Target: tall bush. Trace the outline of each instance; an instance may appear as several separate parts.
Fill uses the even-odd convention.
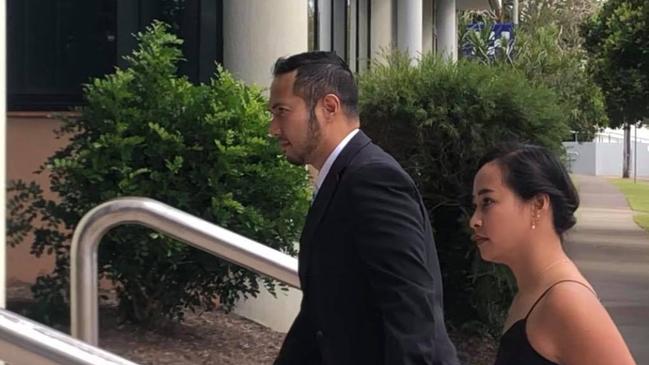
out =
[[[586,68],[586,53],[581,47],[582,40],[575,27],[579,22],[572,18],[579,17],[584,18],[593,8],[590,0],[557,0],[546,0],[539,2],[522,2],[523,8],[520,25],[514,28],[513,46],[505,46],[507,42],[495,42],[492,53],[488,53],[491,30],[495,24],[489,12],[466,11],[460,19],[461,44],[467,49],[474,51],[463,57],[486,64],[510,64],[512,68],[523,72],[530,81],[549,88],[559,95],[560,106],[568,117],[570,132],[563,139],[586,141],[592,140],[600,127],[608,125],[603,95]],[[482,23],[484,28],[479,33],[468,29],[468,25],[475,22]]]
[[[42,309],[40,320],[51,320],[52,314],[64,311],[68,296],[69,255],[72,230],[86,212],[102,202],[121,196],[143,196],[153,198],[278,249],[292,254],[308,204],[308,180],[305,170],[289,165],[266,133],[269,116],[265,99],[259,90],[237,81],[227,72],[219,69],[209,84],[194,85],[176,72],[181,61],[180,40],[170,33],[164,23],[156,22],[143,33],[138,34],[139,47],[127,59],[129,66],[95,80],[84,87],[86,105],[80,109],[80,117],[65,121],[59,133],[71,139],[70,144],[49,158],[39,172],[49,174],[52,190],[59,195],[53,202],[45,199],[38,184],[19,181],[13,184],[14,195],[10,202],[10,237],[15,245],[32,229],[35,234],[32,249],[35,255],[52,254],[56,259],[56,268],[51,274],[39,277],[33,289]],[[114,229],[101,242],[99,256],[99,274],[116,283],[120,308],[125,318],[137,321],[152,321],[162,318],[181,318],[184,308],[212,308],[216,298],[229,309],[239,297],[254,296],[260,290],[256,274],[144,228],[128,226]],[[266,278],[265,287],[274,292],[274,283]]]
[[[567,132],[566,117],[558,106],[559,101],[554,93],[544,87],[532,85],[522,74],[505,66],[489,66],[463,61],[453,64],[428,55],[415,65],[402,55],[392,55],[385,64],[376,64],[360,78],[360,109],[362,126],[376,142],[396,157],[413,177],[420,188],[434,227],[444,278],[446,309],[450,322],[456,324],[472,324],[498,331],[513,290],[511,276],[503,268],[482,263],[469,237],[468,221],[472,208],[471,188],[478,161],[488,149],[500,142],[517,141],[536,143],[561,153],[561,139]]]
[[[588,68],[597,84],[601,87],[606,103],[606,110],[613,128],[624,127],[623,177],[629,178],[631,168],[631,125],[649,124],[649,30],[647,22],[649,15],[649,3],[645,0],[610,0],[603,3],[601,9],[582,24],[582,32],[585,40],[584,46],[588,53]]]

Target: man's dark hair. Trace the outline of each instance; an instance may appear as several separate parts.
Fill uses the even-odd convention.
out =
[[[551,203],[555,230],[560,236],[566,231],[575,225],[576,219],[574,214],[579,205],[579,195],[571,179],[564,166],[556,156],[545,148],[539,146],[513,143],[508,143],[498,146],[487,154],[479,163],[480,168],[490,162],[494,162],[501,167],[506,185],[517,195],[525,201],[528,201],[539,194],[547,194]]]
[[[358,90],[353,74],[346,63],[334,52],[315,51],[297,54],[287,58],[279,58],[274,65],[273,73],[275,77],[297,70],[293,92],[304,99],[313,117],[314,117],[314,108],[319,100],[328,94],[335,94],[341,101],[343,109],[347,115],[354,117],[358,116]]]

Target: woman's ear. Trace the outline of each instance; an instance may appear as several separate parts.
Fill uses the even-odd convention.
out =
[[[548,194],[538,194],[530,200],[531,206],[531,214],[532,212],[531,221],[531,229],[535,230],[540,221],[542,216],[547,215],[550,208],[550,202]]]
[[[533,198],[534,209],[540,212],[542,211],[546,211],[550,209],[550,199],[548,194],[544,193],[540,194],[539,194]]]

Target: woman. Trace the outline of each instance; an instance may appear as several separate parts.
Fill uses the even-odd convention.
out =
[[[473,237],[484,260],[506,265],[513,271],[519,289],[509,310],[495,365],[635,365],[634,361],[622,337],[591,286],[568,257],[562,247],[562,235],[576,223],[574,214],[579,204],[578,194],[566,171],[558,159],[542,147],[525,145],[513,145],[499,148],[485,157],[474,180],[473,195],[475,211],[469,223],[474,232]]]

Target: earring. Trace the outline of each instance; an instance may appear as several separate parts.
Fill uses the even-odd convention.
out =
[[[532,230],[535,230],[536,226],[537,223],[541,216],[539,212],[535,212],[533,217],[532,226],[531,225]]]

